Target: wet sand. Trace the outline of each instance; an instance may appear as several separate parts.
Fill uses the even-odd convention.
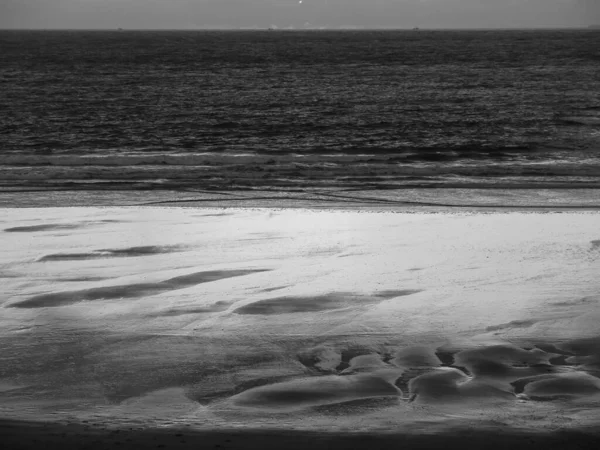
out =
[[[375,186],[343,189],[339,188],[300,188],[240,189],[228,190],[189,188],[168,188],[164,186],[158,189],[149,186],[144,189],[128,189],[124,186],[105,188],[99,187],[76,190],[71,188],[3,188],[0,192],[0,208],[39,208],[68,206],[85,207],[150,206],[168,206],[206,208],[284,208],[379,211],[417,212],[494,211],[526,210],[531,211],[578,210],[586,209],[600,210],[600,191],[597,187],[558,182],[509,187],[503,186],[424,188],[403,187],[379,188]],[[227,214],[227,211],[218,211],[214,214]]]
[[[2,420],[0,424],[3,445],[15,450],[81,448],[93,450],[110,448],[169,449],[301,449],[312,448],[317,450],[352,449],[376,449],[404,448],[417,449],[450,448],[473,449],[487,448],[492,450],[501,449],[573,449],[594,448],[600,440],[597,430],[575,431],[561,431],[550,433],[528,433],[475,430],[471,428],[459,429],[443,435],[432,435],[425,432],[420,434],[344,433],[277,431],[215,431],[199,432],[189,428],[162,429],[137,427],[111,428],[104,426],[26,422]]]
[[[12,448],[30,448],[43,441],[51,448],[78,442],[90,448],[207,445],[212,448],[306,448],[374,448],[400,444],[418,448],[449,446],[505,448],[579,448],[595,442],[600,402],[599,254],[598,211],[482,212],[338,210],[139,207],[105,208],[6,208],[0,223],[2,293],[0,323],[0,419]]]

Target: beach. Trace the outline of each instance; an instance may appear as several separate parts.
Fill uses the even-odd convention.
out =
[[[69,448],[375,449],[380,448],[582,449],[598,445],[600,393],[600,160],[598,152],[600,116],[599,33],[591,29],[483,30],[408,29],[404,30],[259,30],[0,30],[0,75],[6,112],[0,121],[0,443],[10,449]]]
[[[287,208],[215,208],[147,206],[137,207],[4,208],[2,218],[0,275],[3,279],[1,334],[0,415],[21,425],[3,423],[15,436],[26,431],[31,423],[74,427],[85,442],[87,431],[112,439],[111,430],[125,430],[143,441],[156,430],[188,429],[200,439],[208,433],[323,433],[344,441],[346,434],[361,433],[384,439],[413,439],[416,445],[430,445],[461,430],[502,435],[505,443],[533,435],[547,444],[563,442],[557,433],[573,433],[585,441],[594,438],[600,396],[598,302],[600,247],[598,211],[504,211],[491,209],[479,211]]]

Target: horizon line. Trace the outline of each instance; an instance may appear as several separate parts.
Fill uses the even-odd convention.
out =
[[[389,27],[385,26],[375,27],[349,26],[329,27],[295,27],[291,26],[283,27],[274,26],[258,27],[200,27],[178,28],[126,28],[120,27],[108,28],[34,28],[0,27],[0,31],[332,31],[341,30],[364,31],[387,30],[410,31],[472,31],[525,30],[575,30],[598,29],[600,25],[590,24],[592,25],[572,26],[536,27],[417,27]]]

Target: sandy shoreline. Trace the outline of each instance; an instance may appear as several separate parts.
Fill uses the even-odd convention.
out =
[[[297,208],[331,210],[416,211],[469,211],[498,210],[511,211],[575,210],[579,209],[600,210],[600,189],[579,187],[564,188],[534,187],[520,189],[516,188],[507,189],[501,188],[486,189],[462,188],[345,189],[285,189],[255,190],[201,190],[197,189],[179,190],[160,189],[140,190],[92,190],[0,189],[0,208],[87,207],[134,206],[171,206],[201,208]]]
[[[35,435],[57,446],[74,439],[95,446],[114,444],[114,428],[142,446],[197,444],[201,441],[231,449],[275,446],[345,448],[359,431],[383,446],[401,443],[424,449],[449,440],[458,444],[468,429],[474,449],[494,436],[499,447],[570,448],[593,443],[600,397],[600,329],[598,323],[600,249],[598,211],[519,212],[404,209],[398,211],[265,208],[180,208],[147,205],[142,207],[4,208],[0,226],[0,274],[5,288],[0,300],[0,415],[17,448],[31,448]],[[194,430],[184,444],[172,437],[182,428]],[[351,444],[358,448],[373,448],[370,440]]]

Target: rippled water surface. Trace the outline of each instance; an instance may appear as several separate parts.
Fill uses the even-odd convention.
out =
[[[441,183],[489,183],[481,177],[521,177],[505,183],[548,182],[571,177],[567,182],[595,185],[599,171],[598,154],[600,135],[600,32],[589,30],[553,31],[307,31],[303,32],[233,31],[226,32],[64,31],[0,31],[0,80],[4,113],[0,119],[2,178],[10,185],[59,183],[124,182],[166,183],[220,187],[287,186]]]

